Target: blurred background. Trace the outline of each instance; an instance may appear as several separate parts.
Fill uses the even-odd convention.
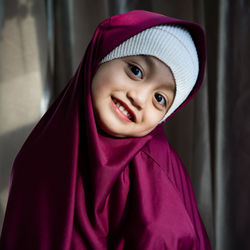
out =
[[[213,250],[250,249],[250,133],[250,30],[250,0],[244,0],[132,0],[23,0],[0,0],[0,232],[4,216],[8,196],[11,168],[15,156],[34,126],[72,76],[80,61],[97,25],[106,17],[136,9],[140,9],[158,12],[167,15],[200,23],[205,30],[207,38],[207,66],[204,84],[195,99],[166,123],[166,133],[170,142],[180,156],[190,174],[199,210],[210,238]]]

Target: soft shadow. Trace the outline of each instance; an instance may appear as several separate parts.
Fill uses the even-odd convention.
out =
[[[29,134],[33,128],[35,124],[30,124],[28,125],[0,136],[0,194],[3,194],[4,190],[8,189],[9,187],[10,176],[12,165],[13,162],[16,155],[20,149]],[[0,233],[1,231],[2,226],[5,210],[4,212],[4,207],[0,206]],[[6,205],[5,203],[4,206]]]

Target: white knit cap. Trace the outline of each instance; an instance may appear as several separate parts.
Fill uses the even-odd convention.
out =
[[[145,30],[135,35],[122,43],[113,50],[106,56],[105,56],[101,62],[102,63],[118,58],[136,55],[150,55],[159,59],[167,65],[168,65],[172,72],[176,83],[176,91],[174,100],[170,108],[164,117],[160,122],[164,121],[171,114],[183,103],[190,93],[196,82],[199,71],[199,62],[196,48],[191,36],[187,30],[177,25],[162,25],[158,26],[155,26]]]

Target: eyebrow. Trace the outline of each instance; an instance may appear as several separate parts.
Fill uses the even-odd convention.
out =
[[[174,82],[174,84],[167,82],[167,86],[166,84],[162,84],[160,87],[165,89],[168,90],[172,91],[174,94],[176,91],[176,82],[172,71],[168,65],[166,65],[170,70],[172,74]],[[154,68],[156,67],[154,62],[152,58],[150,56],[146,55],[141,55],[141,57],[149,67],[153,67]],[[164,61],[163,63],[165,64]]]

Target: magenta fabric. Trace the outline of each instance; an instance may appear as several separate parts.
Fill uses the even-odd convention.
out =
[[[161,24],[178,23],[186,27],[192,35],[197,47],[200,61],[200,73],[195,88],[180,109],[195,95],[203,79],[205,64],[205,43],[204,34],[200,26],[194,23],[175,19],[158,14],[145,11],[134,11],[112,17],[102,22],[97,28],[81,63],[74,76],[54,103],[36,126],[22,147],[13,164],[9,197],[0,242],[0,250],[23,249],[27,250],[108,249],[157,249],[210,249],[209,241],[198,211],[189,177],[177,155],[169,145],[163,131],[163,124],[158,125],[149,135],[139,138],[114,138],[98,133],[92,107],[90,91],[91,80],[101,59],[120,43],[144,29]]]

